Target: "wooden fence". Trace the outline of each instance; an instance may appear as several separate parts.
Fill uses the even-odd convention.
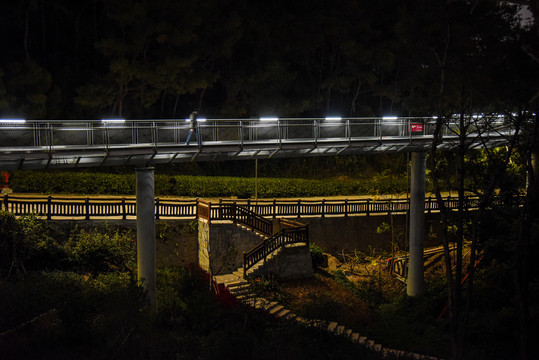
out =
[[[306,200],[302,199],[292,200],[234,200],[222,199],[216,202],[208,202],[197,199],[185,200],[155,198],[155,209],[156,219],[176,218],[195,219],[199,216],[210,220],[224,218],[232,215],[228,212],[232,203],[243,207],[264,217],[313,217],[367,215],[384,214],[405,214],[409,208],[409,199],[391,199],[381,200],[365,199],[321,200]],[[136,216],[136,198],[132,197],[119,198],[91,197],[80,198],[51,196],[33,197],[4,195],[3,199],[0,204],[0,210],[9,211],[17,216],[33,213],[47,218],[94,219],[100,217],[116,217],[124,219]],[[425,212],[439,212],[439,206],[434,198],[425,198]],[[466,197],[465,208],[471,210],[478,209],[480,197]],[[454,210],[458,208],[458,198],[452,197],[445,197],[444,202],[448,209]],[[522,203],[522,197],[518,197],[515,201]],[[495,197],[496,202],[501,201]]]

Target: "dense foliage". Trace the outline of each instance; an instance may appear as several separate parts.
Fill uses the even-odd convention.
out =
[[[99,274],[131,271],[135,268],[136,258],[135,234],[131,230],[106,229],[106,231],[86,230],[75,227],[67,236],[54,231],[45,220],[38,218],[34,213],[17,218],[7,211],[0,211],[0,273],[3,276],[31,271],[50,270],[64,270],[75,271],[82,274]]]
[[[336,179],[316,180],[289,178],[259,178],[257,190],[259,198],[294,197],[346,195],[375,194],[393,194],[406,192],[407,186],[407,180],[406,175],[398,176],[384,173],[367,179],[356,180],[346,179],[340,180]],[[116,174],[93,172],[33,172],[14,172],[10,185],[15,192],[24,192],[51,194],[67,193],[72,194],[104,194],[131,195],[135,194],[135,177],[134,173],[126,174]],[[222,197],[255,198],[255,178],[227,177],[191,176],[155,174],[155,192],[159,197],[164,195],[196,197]]]
[[[130,234],[109,228],[89,232],[76,229],[64,240],[55,241],[46,222],[30,217],[17,219],[11,214],[0,211],[0,229],[3,235],[0,242],[1,275],[0,280],[0,345],[3,359],[152,359],[225,359],[236,358],[279,359],[374,359],[378,357],[344,339],[337,339],[327,334],[275,319],[242,306],[224,290],[216,297],[208,288],[209,276],[196,266],[161,268],[157,270],[157,293],[158,311],[154,314],[145,311],[146,301],[142,288],[138,286],[133,265],[133,245]],[[26,264],[26,272],[12,270],[12,250],[16,240],[17,244],[18,264]]]
[[[432,114],[438,111],[460,112],[464,101],[473,111],[505,111],[526,103],[536,91],[537,70],[525,51],[534,45],[534,32],[518,26],[517,7],[508,2],[488,1],[393,1],[359,2],[355,0],[286,1],[255,2],[246,0],[172,1],[94,0],[81,4],[66,0],[32,0],[19,2],[5,2],[0,7],[4,20],[0,25],[0,45],[5,50],[0,61],[0,112],[6,115],[34,118],[101,118],[107,116],[121,116],[131,118],[159,118],[184,117],[197,105],[209,117],[239,117],[269,114],[284,116],[324,116],[329,113],[356,116],[395,114]]]

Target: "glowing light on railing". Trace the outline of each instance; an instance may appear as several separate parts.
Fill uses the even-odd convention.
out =
[[[438,116],[432,116],[432,119],[438,119]]]
[[[124,123],[125,121],[125,119],[102,119],[101,122],[106,123]]]
[[[278,121],[278,117],[260,117],[260,121]]]
[[[11,124],[20,123],[24,123],[26,122],[25,119],[0,119],[0,123],[6,123]]]
[[[205,118],[197,118],[197,121],[200,122],[206,122],[207,119]]]
[[[383,120],[396,120],[399,118],[395,116],[385,116],[384,115]]]
[[[325,120],[330,121],[341,121],[342,119],[342,117],[326,117]]]

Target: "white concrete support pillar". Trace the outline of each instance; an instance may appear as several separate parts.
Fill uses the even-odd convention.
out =
[[[136,169],[136,205],[137,227],[137,258],[138,280],[146,292],[150,303],[150,307],[154,312],[157,308],[156,301],[156,256],[155,233],[155,210],[154,187],[154,168],[150,167]]]
[[[414,152],[412,155],[411,178],[411,200],[410,205],[409,250],[410,254],[409,258],[407,284],[407,295],[412,296],[418,296],[424,294],[424,261],[423,256],[424,250],[425,214],[425,196],[426,162],[426,153],[422,152]]]

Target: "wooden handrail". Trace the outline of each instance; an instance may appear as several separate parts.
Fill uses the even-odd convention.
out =
[[[288,244],[304,243],[308,246],[309,245],[308,234],[308,225],[302,225],[296,227],[284,228],[274,235],[264,240],[251,250],[243,254],[244,259],[243,266],[243,276],[246,277],[248,270],[261,260],[265,261],[268,255],[269,255],[278,249]]]
[[[408,199],[373,200],[369,199],[317,200],[304,199],[292,200],[259,200],[255,202],[247,200],[222,200],[218,203],[212,203],[198,199],[188,200],[159,198],[155,205],[160,207],[155,211],[161,219],[172,218],[195,218],[199,217],[210,221],[214,219],[230,220],[245,217],[244,210],[257,214],[256,219],[265,219],[269,217],[276,217],[337,216],[366,215],[396,213],[405,213],[409,207]],[[136,216],[136,199],[132,197],[95,197],[30,196],[10,195],[6,194],[0,202],[0,210],[12,212],[17,216],[32,213],[48,217],[64,218],[79,217],[83,219],[90,219],[96,217],[120,216],[124,219],[128,216]],[[439,211],[438,202],[433,198],[425,198],[425,212]],[[466,209],[477,209],[480,199],[476,196],[468,196],[466,200]],[[454,210],[458,208],[458,198],[447,196],[444,200],[447,209]],[[515,196],[515,204],[522,205],[524,196]],[[493,198],[493,204],[501,204],[501,198]]]
[[[240,206],[234,203],[210,203],[212,202],[199,201],[198,208],[199,217],[209,221],[210,223],[215,220],[228,220],[245,226],[266,236],[270,236],[273,231],[273,225],[272,221],[267,219],[243,206]]]

